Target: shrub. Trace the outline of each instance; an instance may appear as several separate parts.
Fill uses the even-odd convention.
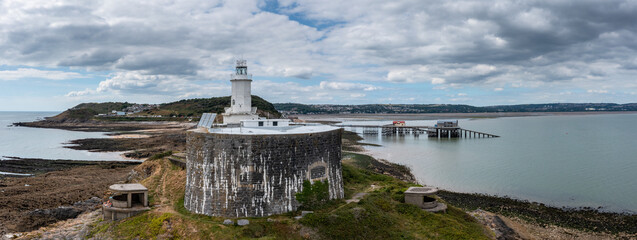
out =
[[[318,208],[322,206],[329,201],[329,185],[327,181],[316,181],[313,183],[307,180],[304,180],[303,185],[303,190],[295,195],[297,200],[301,203],[303,209],[314,209]]]

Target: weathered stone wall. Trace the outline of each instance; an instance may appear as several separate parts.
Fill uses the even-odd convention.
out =
[[[262,135],[241,135],[197,132],[191,130],[187,135],[187,179],[184,206],[192,212],[213,216],[242,217],[267,216],[296,210],[299,205],[295,198],[295,193],[302,190],[303,180],[328,180],[330,198],[344,198],[341,167],[341,129],[331,131],[302,134]]]

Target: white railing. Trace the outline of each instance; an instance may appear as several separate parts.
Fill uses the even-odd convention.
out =
[[[252,78],[252,74],[231,74],[231,79],[250,79]]]

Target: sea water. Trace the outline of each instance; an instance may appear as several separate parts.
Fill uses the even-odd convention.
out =
[[[84,132],[53,129],[22,127],[11,126],[16,122],[26,122],[33,121],[58,114],[59,112],[0,112],[0,159],[5,159],[9,157],[32,158],[53,159],[80,160],[126,160],[120,156],[121,152],[94,152],[75,150],[63,147],[71,140],[89,138],[102,138],[109,137],[100,132]]]
[[[499,135],[499,138],[476,138],[446,139],[428,138],[425,133],[416,138],[412,135],[386,137],[379,135],[365,135],[364,142],[379,144],[383,147],[365,147],[371,155],[409,166],[421,183],[457,192],[482,193],[538,202],[560,207],[589,207],[618,212],[637,212],[637,114],[602,114],[598,115],[582,115],[511,117],[488,119],[460,119],[459,124],[462,128]],[[366,124],[373,125],[388,124],[392,121],[349,121],[344,124]],[[436,123],[431,120],[406,121],[407,125],[426,125],[431,126]],[[362,134],[362,128],[354,129]]]

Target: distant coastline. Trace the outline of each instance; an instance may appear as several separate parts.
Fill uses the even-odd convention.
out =
[[[592,115],[615,114],[637,114],[637,111],[583,111],[581,112],[495,112],[473,113],[376,113],[361,113],[355,114],[351,113],[345,114],[291,114],[290,117],[298,117],[301,119],[311,120],[342,119],[358,119],[381,120],[430,120],[456,118],[489,118],[512,117],[545,116],[558,116],[581,115]]]
[[[296,114],[404,114],[437,113],[526,113],[549,112],[620,112],[637,111],[637,103],[628,103],[624,104],[610,103],[553,103],[531,104],[505,105],[483,106],[475,106],[463,104],[372,104],[350,105],[322,104],[277,103],[273,106],[283,114],[291,115]]]

